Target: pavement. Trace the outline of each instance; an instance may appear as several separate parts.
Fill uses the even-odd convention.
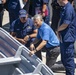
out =
[[[2,24],[4,29],[7,30],[9,32],[9,27],[10,25],[9,25],[9,15],[8,15],[8,12],[6,10],[4,11],[3,22]],[[62,70],[60,69],[60,70],[57,69],[56,71],[54,71],[54,73],[55,75],[65,75],[65,70]],[[62,65],[62,63],[58,63],[58,62],[60,62],[61,58],[60,58],[61,56],[59,55],[56,61],[56,63],[58,63],[59,65]],[[45,55],[46,53],[42,53],[43,61],[45,63],[47,61],[45,60],[46,57]],[[75,43],[75,58],[74,59],[76,64],[76,43]],[[76,75],[76,69],[75,69],[75,75]],[[75,67],[76,68],[76,67]]]

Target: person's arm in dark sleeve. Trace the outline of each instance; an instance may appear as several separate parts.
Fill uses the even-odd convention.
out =
[[[17,38],[16,35],[15,29],[15,25],[16,19],[15,22],[14,20],[10,26],[10,34],[18,41],[23,44],[24,44],[28,43],[25,41],[23,41],[25,40],[21,38]]]
[[[70,9],[66,10],[64,20],[63,24],[58,27],[58,31],[62,31],[66,29],[71,22],[72,20],[72,14],[71,13],[73,12],[68,10]]]

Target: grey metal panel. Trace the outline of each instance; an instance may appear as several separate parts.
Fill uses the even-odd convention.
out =
[[[13,65],[0,65],[0,75],[12,75],[13,71],[14,73],[15,67],[14,69]]]
[[[1,38],[0,36],[0,52],[1,52],[7,56],[14,56],[16,52],[17,51],[13,49],[15,48],[13,48],[6,42],[2,39]]]
[[[33,72],[35,70],[38,64],[43,62],[39,58],[34,55],[31,57],[28,55],[28,52],[23,48],[22,53],[21,53],[21,56],[23,56],[25,59],[24,59],[25,62],[23,62],[26,65],[25,63],[28,61],[29,62],[29,64],[28,63],[26,67],[30,70],[30,72]],[[46,65],[43,64],[43,65],[40,71],[42,75],[53,75],[53,72]],[[29,64],[31,64],[31,68],[29,68],[30,65]],[[19,66],[19,68],[22,68],[23,69],[22,67]],[[35,69],[32,71],[33,68]],[[26,62],[25,60],[27,60]],[[22,63],[20,63],[21,65]],[[33,67],[33,65],[35,66]],[[21,57],[22,58],[22,57]],[[34,58],[35,57],[35,58]],[[27,72],[26,73],[27,73]]]
[[[8,58],[4,58],[0,59],[0,65],[6,65],[11,64],[20,63],[21,59],[22,58],[17,57],[19,58],[10,57]]]
[[[26,57],[28,61],[33,65],[37,66],[39,63],[40,62],[42,61],[37,57],[34,55],[30,57],[29,55],[29,51],[28,53],[27,50],[26,51],[24,47],[21,54],[21,55],[25,57],[25,59]]]
[[[22,45],[21,43],[20,43],[12,37],[9,33],[4,30],[5,29],[0,28],[0,36],[1,34],[0,39],[0,52],[4,53],[6,56],[6,57],[15,56],[16,52],[18,49],[18,47]]]
[[[27,68],[28,71],[27,72],[24,68],[25,73],[33,72],[35,68],[33,66],[25,57],[21,56],[22,61],[21,62],[22,65]]]
[[[9,33],[4,30],[5,29],[0,28],[0,34],[1,36],[0,37],[6,42],[13,48],[16,50],[17,50],[20,45],[23,45],[20,43],[11,36],[10,35]]]

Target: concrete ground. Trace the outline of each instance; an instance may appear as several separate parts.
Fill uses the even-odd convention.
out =
[[[9,31],[9,19],[8,12],[6,11],[4,11],[3,22],[3,28],[8,31]],[[56,75],[65,75],[65,71],[57,71],[53,73]],[[41,54],[43,55],[43,61],[45,64],[46,59],[45,61],[45,53]],[[60,55],[59,55],[56,62],[59,62],[60,60]],[[75,58],[75,64],[76,62],[76,56]],[[76,75],[76,68],[75,70],[75,75]],[[76,44],[75,45],[76,47]],[[76,50],[75,49],[75,51],[76,51]],[[76,54],[75,53],[75,55],[76,55]]]

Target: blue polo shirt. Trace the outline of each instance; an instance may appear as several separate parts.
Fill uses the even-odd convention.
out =
[[[22,23],[20,20],[20,19],[15,20],[10,27],[10,31],[13,32],[17,33],[16,34],[16,37],[20,38],[24,38],[27,34],[28,35],[32,34],[34,29],[36,29],[34,25],[32,20],[29,18],[28,18],[26,23]]]
[[[38,39],[47,40],[47,42],[46,47],[49,48],[55,46],[59,46],[59,41],[56,35],[50,26],[49,26],[45,23],[43,22],[40,28],[38,28],[38,32],[37,37]]]
[[[63,6],[61,11],[60,18],[60,25],[64,24],[68,24],[68,27],[64,30],[60,32],[60,33],[62,37],[62,39],[64,42],[71,41],[71,43],[74,39],[68,37],[72,37],[71,33],[70,35],[71,30],[72,30],[70,26],[72,21],[73,21],[73,20],[75,16],[75,12],[73,7],[70,3],[69,1],[64,7]],[[70,28],[70,29],[69,30],[69,28]]]

